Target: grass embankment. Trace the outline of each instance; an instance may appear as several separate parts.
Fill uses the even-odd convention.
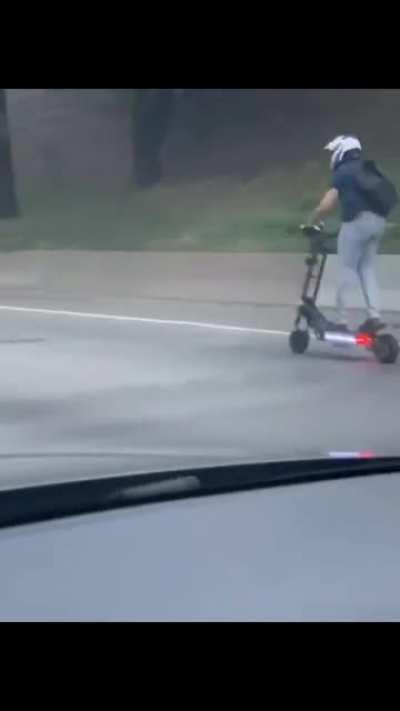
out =
[[[298,225],[304,221],[330,180],[325,168],[315,163],[307,163],[300,172],[298,168],[280,170],[272,169],[255,179],[244,182],[234,176],[188,183],[161,185],[149,191],[140,191],[118,196],[72,194],[67,192],[54,194],[48,193],[22,200],[22,217],[16,221],[0,220],[0,248],[4,251],[22,249],[147,250],[267,252],[304,252],[308,244],[299,233]],[[400,253],[400,210],[392,216],[383,251],[390,253]],[[400,186],[400,166],[387,166],[390,175]],[[339,226],[336,218],[328,223],[328,231],[333,231]]]

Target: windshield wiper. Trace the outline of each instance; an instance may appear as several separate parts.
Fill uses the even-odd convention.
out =
[[[151,503],[200,496],[205,496],[263,488],[400,472],[400,457],[369,459],[320,459],[244,464],[142,474],[58,483],[0,491],[0,528],[8,527]]]

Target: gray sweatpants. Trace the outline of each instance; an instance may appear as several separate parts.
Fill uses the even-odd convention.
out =
[[[353,221],[343,223],[338,236],[338,251],[339,271],[336,304],[340,323],[346,323],[347,293],[357,278],[359,281],[365,302],[368,316],[372,318],[380,318],[379,291],[375,271],[378,248],[385,229],[386,223],[385,219],[371,212],[362,212]]]

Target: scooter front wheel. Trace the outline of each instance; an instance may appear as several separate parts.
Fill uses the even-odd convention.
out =
[[[372,349],[376,358],[380,363],[387,364],[392,364],[396,362],[399,354],[399,345],[397,340],[390,334],[384,334],[375,337],[374,345]]]
[[[309,345],[310,339],[309,333],[305,330],[298,329],[293,331],[290,335],[289,340],[289,345],[291,349],[294,354],[303,354],[307,349]]]

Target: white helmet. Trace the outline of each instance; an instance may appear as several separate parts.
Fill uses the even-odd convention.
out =
[[[341,135],[337,137],[325,146],[324,150],[329,150],[332,154],[331,163],[331,167],[333,170],[343,158],[345,154],[349,151],[354,150],[363,150],[360,141],[356,137],[352,136]]]

